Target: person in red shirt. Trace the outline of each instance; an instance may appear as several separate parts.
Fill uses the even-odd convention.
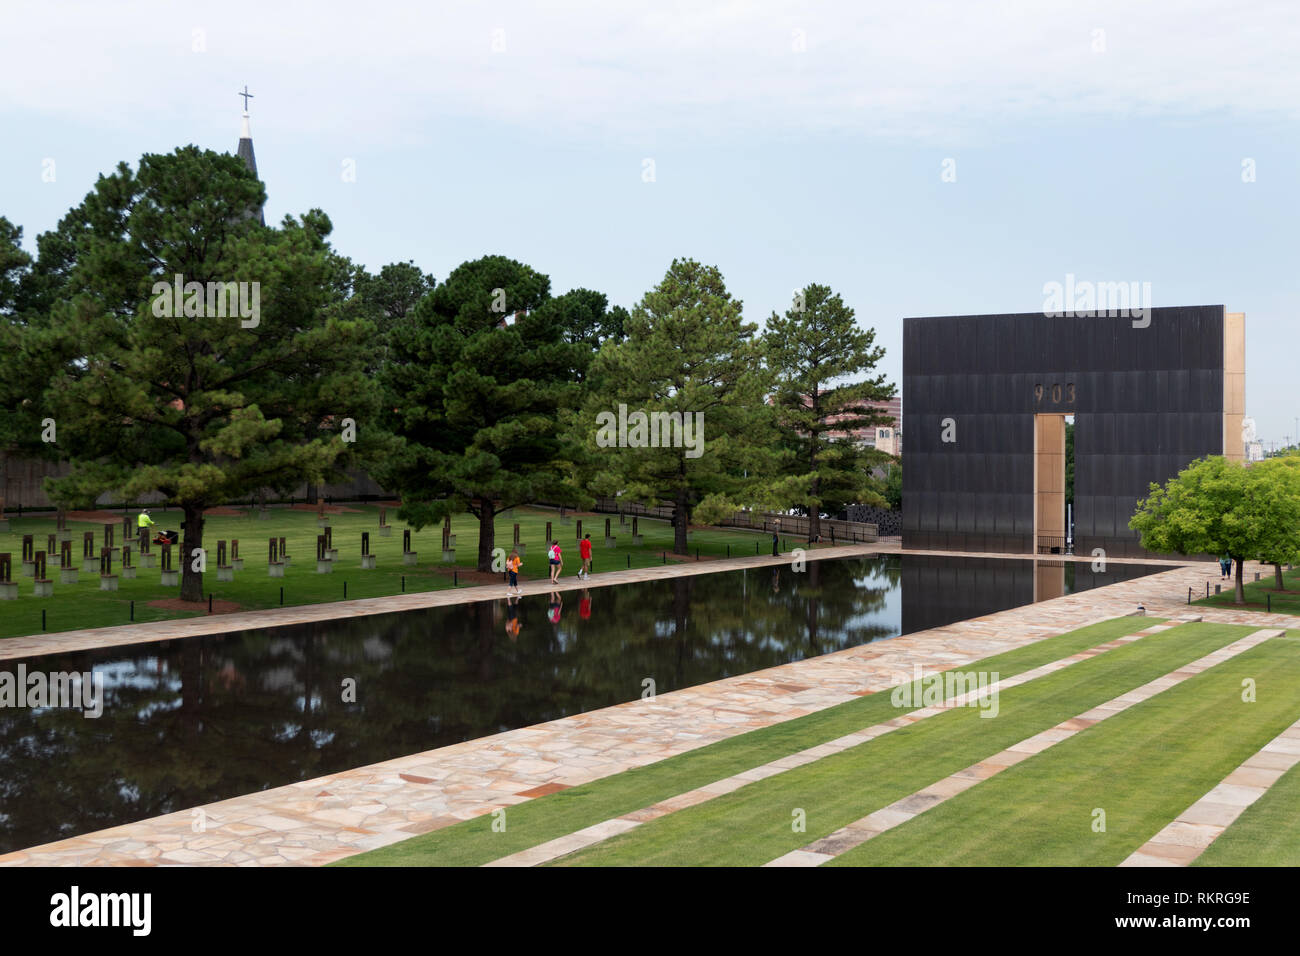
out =
[[[590,568],[592,557],[592,544],[590,538],[590,534],[586,534],[579,545],[579,549],[581,561],[581,567],[579,573],[579,577],[585,579],[589,578],[590,574]]]

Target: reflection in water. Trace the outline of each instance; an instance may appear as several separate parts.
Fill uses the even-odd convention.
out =
[[[0,852],[139,819],[639,698],[646,677],[660,694],[897,634],[898,613],[888,605],[892,579],[884,559],[807,563],[808,570],[732,572],[277,628],[28,660],[29,670],[103,672],[105,679],[104,714],[93,721],[72,710],[0,708]],[[345,701],[345,680],[355,681],[355,702]],[[17,660],[0,667],[15,673]]]
[[[104,716],[89,721],[77,710],[0,709],[0,853],[639,698],[648,677],[658,694],[826,653],[898,634],[1027,602],[1033,597],[1034,572],[1029,562],[981,561],[886,557],[808,562],[801,573],[782,566],[495,601],[30,659],[28,669],[104,673]],[[1067,591],[1089,576],[1065,571]],[[0,666],[15,673],[18,660]]]

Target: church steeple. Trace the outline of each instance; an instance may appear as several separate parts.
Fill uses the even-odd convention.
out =
[[[258,174],[249,121],[248,99],[253,98],[253,94],[249,93],[246,85],[244,89],[239,95],[244,98],[244,109],[242,115],[241,135],[238,144],[237,155],[256,178]],[[259,206],[258,213],[259,224],[265,225],[263,210]]]

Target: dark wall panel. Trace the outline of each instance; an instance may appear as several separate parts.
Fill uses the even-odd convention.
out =
[[[904,319],[903,431],[907,445],[903,522],[904,546],[1005,552],[1033,550],[1034,414],[1075,413],[1075,549],[1081,553],[1103,546],[1108,553],[1145,554],[1127,526],[1135,501],[1147,494],[1149,483],[1166,481],[1195,458],[1222,453],[1224,309],[1222,305],[1152,309],[1149,327],[1134,328],[1130,317],[1046,317],[1039,313]],[[956,420],[957,442],[941,442],[942,421]]]

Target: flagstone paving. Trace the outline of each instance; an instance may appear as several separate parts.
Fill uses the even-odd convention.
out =
[[[818,866],[912,819],[996,774],[1048,749],[1080,732],[1153,697],[1272,638],[1285,634],[1281,629],[1264,629],[1249,635],[1163,676],[1096,706],[1052,728],[1038,733],[887,806],[864,816],[829,835],[767,863],[767,867],[793,867]],[[1188,838],[1181,831],[1178,838]]]
[[[1172,867],[1187,866],[1203,853],[1246,809],[1264,795],[1273,784],[1300,761],[1300,722],[1298,720],[1244,762],[1218,785],[1187,809],[1120,864],[1125,867],[1152,866]]]
[[[593,826],[485,864],[490,867],[509,866],[535,866],[588,847],[654,819],[703,803],[754,782],[774,776],[859,745],[898,729],[958,707],[973,706],[993,695],[1058,671],[1075,664],[1184,623],[1200,620],[1198,616],[1188,616],[1168,623],[1152,625],[1141,631],[1113,639],[1094,647],[990,683],[983,688],[947,697],[942,702],[913,710],[908,713],[749,769]]]
[[[660,760],[713,742],[829,707],[911,678],[915,665],[931,672],[965,664],[1145,606],[1150,614],[1171,618],[1187,612],[1187,588],[1200,593],[1218,571],[1211,562],[1195,562],[1156,574],[699,686],[325,776],[0,856],[0,865],[126,865],[185,864],[224,865],[320,865],[531,799],[539,788],[573,786]],[[183,637],[244,627],[261,627],[501,597],[501,587],[484,587],[171,622],[0,641],[0,655],[17,656]],[[595,575],[589,582],[564,581],[560,588],[589,587],[789,561],[767,557],[701,562]],[[1203,620],[1297,628],[1300,618],[1242,610],[1197,607]],[[816,557],[847,557],[898,549],[891,543],[817,550]],[[526,594],[551,590],[547,582],[527,582]],[[1005,560],[1016,555],[973,555]]]

